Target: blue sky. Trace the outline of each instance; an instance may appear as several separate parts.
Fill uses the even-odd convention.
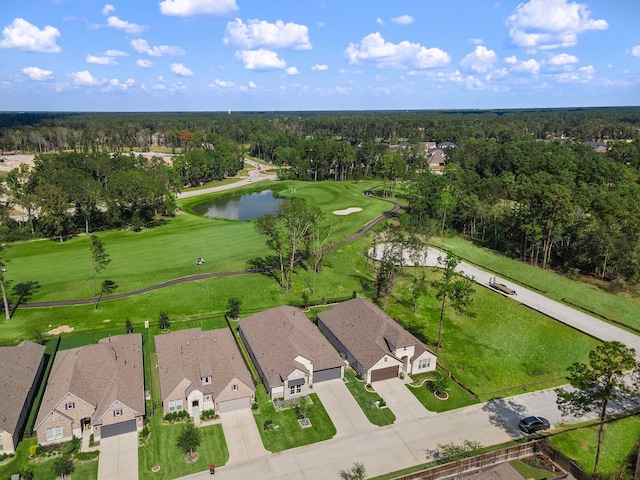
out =
[[[469,109],[640,105],[640,0],[529,0],[525,2],[501,0],[115,0],[4,0],[0,13],[0,111],[228,111],[435,109]]]

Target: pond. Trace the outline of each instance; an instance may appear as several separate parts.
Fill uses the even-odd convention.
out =
[[[192,209],[197,213],[212,218],[221,218],[244,221],[258,218],[268,213],[275,213],[278,206],[283,200],[274,196],[272,190],[264,190],[264,191],[236,196],[225,197],[211,201],[195,205]]]

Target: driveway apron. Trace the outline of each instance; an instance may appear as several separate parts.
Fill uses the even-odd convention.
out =
[[[364,433],[377,429],[378,427],[370,423],[360,407],[341,379],[335,379],[319,383],[314,383],[313,390],[318,396],[335,426],[337,431],[336,438]]]
[[[232,464],[254,459],[268,455],[270,453],[264,447],[254,419],[253,412],[249,409],[243,409],[219,414],[229,452],[229,460],[227,464]]]
[[[400,423],[410,421],[429,416],[433,416],[436,414],[428,411],[407,388],[402,380],[398,378],[393,378],[385,380],[377,381],[371,385],[384,400],[396,417],[396,423]]]
[[[100,451],[98,467],[98,480],[138,480],[138,432],[131,432],[102,439],[100,440]]]

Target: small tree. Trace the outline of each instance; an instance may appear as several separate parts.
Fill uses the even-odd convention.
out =
[[[32,469],[28,467],[23,467],[19,472],[19,478],[22,480],[35,480],[35,475]]]
[[[7,293],[7,282],[5,278],[6,266],[9,260],[6,259],[4,253],[4,245],[0,244],[0,286],[5,314],[5,318],[8,322],[11,318],[11,314],[9,308]]]
[[[100,295],[97,297],[95,305],[94,310],[97,310],[99,303],[104,295],[108,295],[112,294],[116,289],[117,291],[118,286],[115,281],[109,280],[104,280],[101,285]]]
[[[598,467],[608,406],[611,401],[619,404],[636,399],[639,387],[638,382],[639,365],[635,357],[635,350],[626,346],[619,341],[605,342],[589,353],[589,364],[575,363],[568,368],[569,374],[567,378],[574,390],[556,389],[558,405],[562,412],[580,415],[591,412],[597,412],[599,419],[599,428],[593,476],[596,480],[598,473]],[[629,382],[628,375],[634,378],[635,382]]]
[[[350,480],[366,480],[366,471],[363,463],[359,462],[355,462],[349,471],[349,476]]]
[[[177,448],[187,455],[193,456],[195,449],[201,444],[202,436],[201,431],[192,422],[188,422],[183,427],[177,439],[176,444]]]
[[[161,311],[159,315],[159,320],[158,324],[160,329],[164,331],[169,329],[170,327],[170,322],[168,314],[166,311]]]
[[[128,333],[133,333],[134,329],[131,321],[129,317],[127,317],[125,321],[125,326],[127,334]]]
[[[92,277],[93,281],[94,297],[97,297],[97,274],[101,272],[111,261],[109,254],[105,250],[104,245],[100,239],[95,235],[91,235],[91,245],[90,247],[92,259]],[[96,304],[96,310],[97,308],[97,302]]]
[[[75,466],[73,462],[73,459],[70,454],[62,454],[53,461],[53,469],[55,474],[60,477],[64,480],[67,475],[71,475],[75,469]]]
[[[482,446],[481,442],[467,440],[465,439],[462,444],[456,444],[452,442],[445,444],[437,444],[436,450],[432,452],[435,459],[438,464],[442,464],[473,456],[475,451],[479,450]]]
[[[302,396],[298,401],[295,407],[296,413],[299,419],[305,418],[309,418],[308,417],[311,407],[310,402],[307,396]]]
[[[229,318],[236,319],[240,316],[240,307],[242,302],[239,298],[235,297],[229,297],[227,304],[227,310],[225,313]]]

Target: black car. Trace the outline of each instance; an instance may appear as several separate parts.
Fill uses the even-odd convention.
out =
[[[528,434],[534,433],[542,430],[546,430],[550,428],[550,424],[548,420],[542,417],[534,416],[531,416],[524,418],[519,422],[519,426],[522,431]]]

